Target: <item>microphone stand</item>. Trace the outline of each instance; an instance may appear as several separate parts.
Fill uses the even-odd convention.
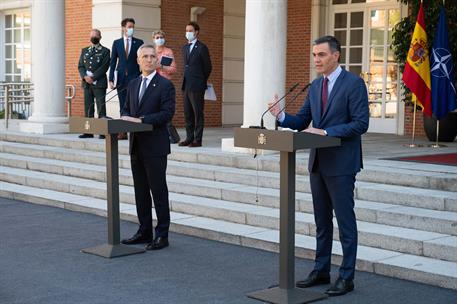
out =
[[[298,87],[299,83],[296,83],[290,88],[286,94],[279,99],[264,111],[261,116],[261,121],[260,126],[249,126],[249,128],[265,129],[264,124],[264,119],[263,121],[264,116],[268,111],[291,93]]]
[[[281,112],[283,112],[287,107],[288,106],[295,101],[298,97],[299,96],[308,89],[311,84],[312,83],[309,83],[303,87],[290,101],[285,103],[284,107],[281,109],[275,117],[275,130],[278,130],[278,118]]]

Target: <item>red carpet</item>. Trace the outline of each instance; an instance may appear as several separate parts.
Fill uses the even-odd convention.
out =
[[[446,165],[457,166],[457,153],[448,153],[446,154],[422,155],[418,156],[411,156],[395,158],[395,160],[404,161],[418,162],[425,163],[442,165]]]

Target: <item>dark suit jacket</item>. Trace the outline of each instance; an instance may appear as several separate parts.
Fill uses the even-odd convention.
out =
[[[361,135],[367,131],[369,122],[368,100],[366,87],[364,81],[359,77],[343,69],[336,81],[329,96],[325,112],[321,118],[322,109],[321,96],[323,76],[313,81],[306,98],[304,104],[298,113],[294,116],[286,114],[281,126],[301,131],[307,127],[312,120],[313,127],[327,130],[328,136],[339,137],[341,140],[341,146],[327,148],[311,149],[309,160],[309,171],[312,171],[316,157],[316,151],[319,158],[319,166],[320,172],[325,175],[332,176],[355,174],[363,167],[362,158]]]
[[[151,157],[164,156],[170,153],[170,143],[167,128],[167,123],[171,121],[175,111],[175,89],[171,81],[161,76],[157,73],[150,82],[139,105],[138,99],[139,91],[142,80],[141,76],[132,81],[128,84],[126,102],[121,114],[138,118],[143,117],[143,123],[153,124],[153,131],[143,132],[134,132],[130,134],[130,154],[138,153],[144,157],[146,155]]]
[[[125,55],[125,50],[124,37],[123,37],[114,41],[111,50],[112,54],[111,58],[109,76],[109,81],[114,81],[114,70],[118,71],[117,76],[117,87],[122,87],[127,85],[129,81],[139,76],[140,74],[139,66],[137,62],[137,51],[139,47],[143,44],[143,41],[134,37],[132,39],[130,51],[127,59]],[[125,71],[127,69],[128,75],[126,78]]]
[[[184,62],[184,73],[182,85],[182,90],[197,91],[205,91],[207,87],[207,81],[211,72],[212,68],[211,60],[207,46],[198,40],[197,40],[190,54],[188,52],[188,45],[183,46],[182,51]]]
[[[110,58],[110,53],[109,49],[99,44],[92,50],[92,46],[86,47],[82,49],[78,65],[78,69],[80,76],[82,80],[82,87],[88,87],[88,85],[83,78],[86,76],[86,71],[91,71],[93,74],[92,78],[97,83],[92,84],[94,88],[105,89],[107,88],[107,81],[106,72],[108,71]]]

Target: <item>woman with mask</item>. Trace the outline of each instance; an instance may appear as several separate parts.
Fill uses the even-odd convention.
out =
[[[160,75],[170,80],[173,75],[177,70],[176,63],[174,58],[173,51],[169,48],[165,46],[165,33],[161,30],[153,32],[152,37],[153,35],[153,42],[155,46],[157,56],[160,64],[161,63],[160,67],[156,70]],[[166,61],[170,61],[171,58],[171,64],[169,65],[162,64]],[[162,61],[162,57],[166,57],[166,60]]]
[[[162,76],[170,80],[173,75],[177,70],[176,63],[174,58],[173,51],[169,48],[165,46],[165,34],[163,30],[160,30],[153,32],[152,37],[158,59],[158,61],[160,64],[156,71]],[[170,141],[172,144],[179,143],[180,139],[179,135],[176,129],[170,121],[167,125]]]

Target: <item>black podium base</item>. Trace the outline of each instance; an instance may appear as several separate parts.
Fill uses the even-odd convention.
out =
[[[272,288],[254,292],[246,295],[251,298],[268,303],[279,304],[296,304],[309,303],[323,299],[328,297],[324,294],[307,290],[295,288],[291,289],[283,289],[276,287]]]
[[[123,256],[131,255],[135,254],[144,253],[145,249],[133,247],[121,244],[116,245],[104,244],[98,246],[84,249],[80,250],[84,253],[92,254],[107,258],[113,258]]]

